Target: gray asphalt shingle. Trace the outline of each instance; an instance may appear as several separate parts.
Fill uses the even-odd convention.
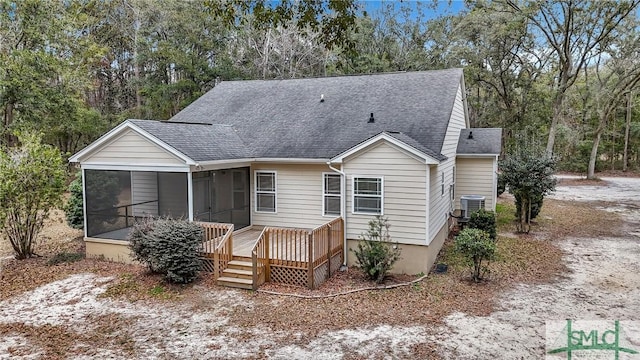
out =
[[[151,122],[163,124],[145,125],[149,132],[198,161],[243,157],[284,158],[331,158],[384,131],[396,133],[398,139],[438,159],[444,158],[440,153],[462,75],[462,68],[431,71],[283,80],[224,81],[188,106],[169,121],[174,123],[174,128],[164,122]],[[178,122],[213,124],[209,125],[179,124]],[[372,112],[375,120],[372,124],[367,122]]]
[[[498,128],[471,128],[467,129],[462,129],[459,140],[457,150],[457,154],[486,154],[499,155],[501,152],[502,129]]]
[[[130,122],[151,134],[195,161],[204,161],[246,158],[250,156],[249,151],[232,126],[220,124],[190,124],[175,122],[158,121],[148,120],[129,120]]]

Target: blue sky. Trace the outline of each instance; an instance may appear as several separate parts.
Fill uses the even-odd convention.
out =
[[[401,1],[397,0],[360,0],[364,5],[364,9],[371,16],[385,4],[393,4],[396,8],[400,8],[402,6],[408,6],[413,9],[416,9],[419,5],[422,9],[426,19],[430,19],[445,14],[454,14],[460,12],[464,7],[464,0],[443,0],[437,1],[437,7],[433,9],[429,7],[433,4],[433,0],[427,0],[419,2],[414,0],[405,0]]]

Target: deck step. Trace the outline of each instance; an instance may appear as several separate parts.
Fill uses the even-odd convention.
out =
[[[223,286],[246,289],[251,289],[253,288],[253,284],[252,280],[232,277],[223,276],[219,278],[218,277],[217,283],[218,285]]]
[[[222,277],[227,277],[240,278],[252,280],[253,272],[252,270],[238,269],[232,268],[228,268],[223,271]]]
[[[252,261],[252,257],[243,256],[233,255],[232,261],[233,260],[242,261],[251,263]]]
[[[243,270],[252,270],[252,266],[253,266],[251,262],[237,260],[233,260],[228,263],[228,268]]]

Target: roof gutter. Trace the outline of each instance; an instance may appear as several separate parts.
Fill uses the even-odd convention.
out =
[[[348,254],[347,243],[347,232],[346,209],[346,175],[343,171],[333,167],[331,161],[327,161],[326,163],[331,170],[341,175],[341,216],[343,220],[343,252],[344,250],[343,259],[343,266],[347,266],[347,258]]]

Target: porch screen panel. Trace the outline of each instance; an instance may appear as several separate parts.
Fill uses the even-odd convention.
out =
[[[158,210],[160,216],[166,216],[174,218],[188,218],[188,206],[187,173],[174,173],[168,172],[166,173],[158,173]]]
[[[133,220],[133,211],[131,207],[131,173],[127,171],[85,170],[86,219],[87,233],[88,237],[95,237],[120,240],[124,240],[128,234],[127,228],[130,226]]]

